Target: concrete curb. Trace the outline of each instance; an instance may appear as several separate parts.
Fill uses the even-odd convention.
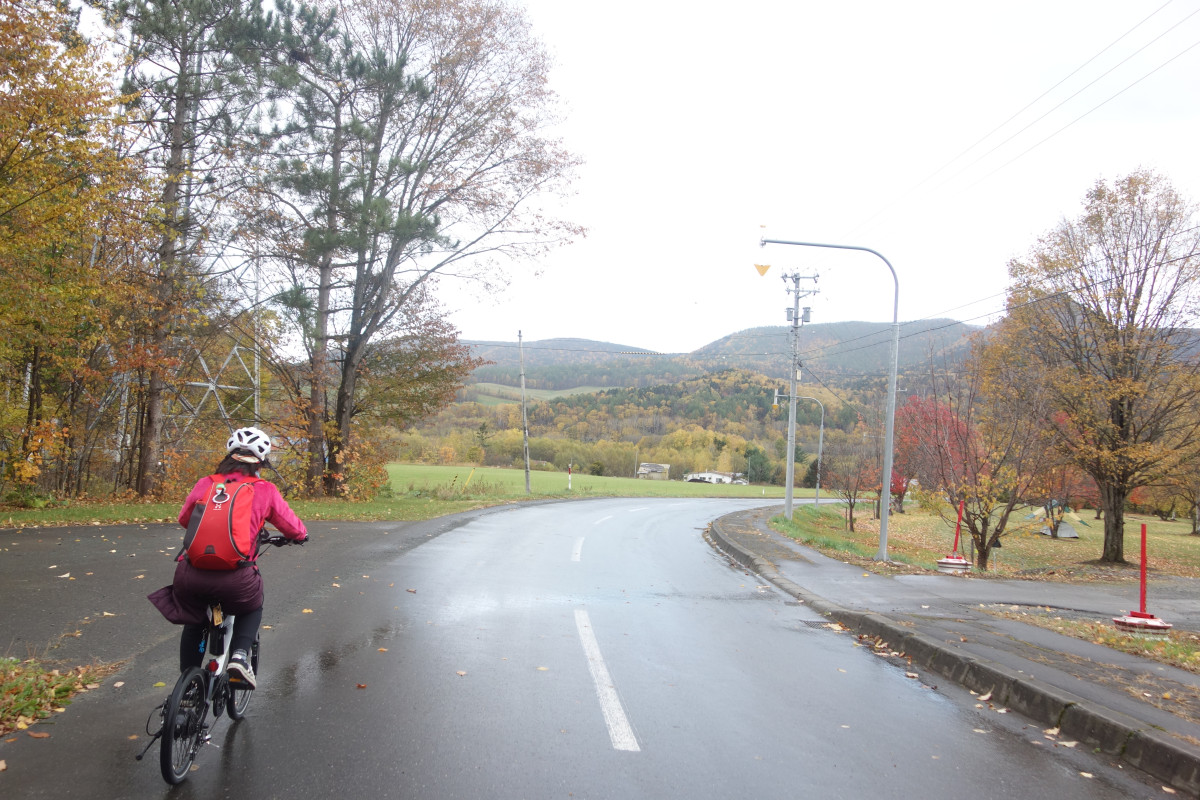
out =
[[[855,633],[878,638],[912,658],[912,663],[980,693],[991,693],[994,702],[1018,712],[1039,723],[1059,728],[1060,734],[1113,757],[1193,797],[1200,797],[1200,750],[1134,718],[1022,674],[1006,666],[965,653],[881,615],[847,609],[814,594],[778,573],[773,564],[736,543],[724,530],[722,517],[710,526],[710,542],[747,569]]]

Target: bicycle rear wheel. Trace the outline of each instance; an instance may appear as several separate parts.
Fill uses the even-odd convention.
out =
[[[253,689],[239,688],[243,684],[237,683],[227,683],[228,691],[227,711],[231,719],[238,720],[243,718],[254,691]],[[259,641],[255,640],[251,649],[251,667],[257,677],[259,668]]]
[[[175,785],[185,780],[196,754],[203,716],[206,705],[204,677],[200,667],[192,667],[181,676],[165,706],[164,713],[164,725],[161,736],[160,765],[163,779],[170,784]]]

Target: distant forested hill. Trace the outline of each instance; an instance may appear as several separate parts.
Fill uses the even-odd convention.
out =
[[[725,369],[743,369],[775,379],[787,379],[790,344],[789,326],[755,328],[728,335],[688,354],[649,354],[639,347],[580,339],[553,339],[524,343],[526,386],[531,389],[564,390],[579,386],[642,388],[677,383]],[[863,381],[872,382],[887,373],[891,339],[890,323],[841,322],[805,325],[799,334],[799,353],[802,364],[816,378],[831,385],[853,386]],[[940,366],[959,364],[968,352],[970,336],[983,328],[944,319],[902,323],[900,331],[899,370],[902,374],[928,373],[931,358]],[[476,369],[472,381],[519,386],[519,350],[516,342],[467,342],[475,355],[494,363]]]

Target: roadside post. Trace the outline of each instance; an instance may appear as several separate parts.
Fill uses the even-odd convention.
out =
[[[1124,616],[1113,618],[1114,624],[1121,630],[1148,637],[1166,637],[1169,631],[1173,626],[1167,623],[1146,611],[1147,555],[1147,527],[1144,522],[1141,527],[1140,592],[1140,611],[1130,611]]]
[[[957,574],[969,571],[972,563],[959,553],[959,546],[961,523],[964,510],[965,500],[960,499],[952,554],[948,555],[937,561],[937,568],[939,572],[950,574]]]

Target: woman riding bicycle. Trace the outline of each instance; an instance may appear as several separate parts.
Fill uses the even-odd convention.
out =
[[[184,623],[180,644],[180,671],[202,663],[204,624],[209,606],[219,603],[224,613],[235,615],[228,671],[253,689],[256,684],[249,656],[261,622],[264,598],[263,581],[255,561],[254,550],[234,568],[200,568],[187,557],[187,546],[178,557],[173,586],[151,595],[152,602],[172,621]],[[289,539],[301,543],[308,540],[306,526],[290,508],[275,485],[257,477],[261,467],[267,464],[272,442],[264,432],[254,427],[237,429],[226,442],[227,454],[211,476],[203,477],[197,482],[184,502],[178,518],[180,524],[192,532],[193,512],[199,504],[202,511],[211,500],[221,500],[221,493],[232,494],[246,484],[252,484],[253,492],[249,515],[249,530],[254,536],[267,521]]]

